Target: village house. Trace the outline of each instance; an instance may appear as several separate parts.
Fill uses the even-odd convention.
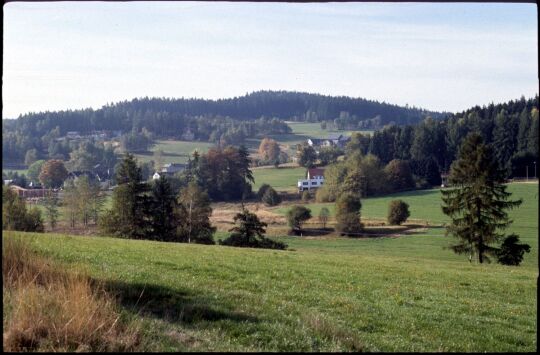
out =
[[[307,139],[307,144],[315,149],[318,154],[319,149],[323,147],[330,147],[334,146],[340,148],[344,148],[346,144],[350,141],[350,137],[345,136],[341,134],[330,134],[327,139],[311,138]]]
[[[177,173],[182,171],[186,168],[186,164],[176,163],[167,163],[169,164],[165,164],[159,172],[155,172],[152,177],[155,180],[159,179],[162,176],[172,176]]]
[[[306,179],[300,179],[297,184],[299,192],[306,191],[304,190],[310,191],[311,189],[315,189],[323,185],[324,181],[324,169],[320,168],[308,168],[306,174]]]

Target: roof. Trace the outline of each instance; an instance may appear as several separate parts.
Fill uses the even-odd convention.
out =
[[[309,176],[324,176],[324,173],[325,169],[321,168],[309,168],[308,171]]]

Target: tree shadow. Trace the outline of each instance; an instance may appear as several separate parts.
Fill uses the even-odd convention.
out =
[[[311,236],[324,236],[332,233],[335,231],[334,228],[304,228],[300,230],[290,230],[288,231],[288,235],[293,236],[304,236],[302,237]]]
[[[209,299],[184,290],[182,291],[172,289],[167,287],[150,284],[132,283],[127,283],[120,281],[106,281],[104,284],[105,289],[116,297],[118,304],[128,311],[145,316],[163,320],[170,323],[181,323],[185,325],[195,325],[200,322],[226,320],[237,322],[258,322],[257,318],[252,316],[229,310],[219,310],[218,308],[229,308],[222,305],[212,306]]]

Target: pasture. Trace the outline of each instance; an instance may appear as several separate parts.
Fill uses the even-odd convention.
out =
[[[273,167],[269,168],[258,168],[252,169],[255,182],[253,185],[253,191],[257,191],[262,184],[268,184],[278,191],[296,191],[297,180],[305,178],[306,173],[306,169],[302,167],[284,167],[276,168]]]
[[[93,278],[103,281],[109,289],[119,295],[122,308],[127,317],[142,319],[144,324],[143,350],[164,351],[399,351],[531,352],[536,350],[538,253],[538,184],[513,184],[509,186],[514,198],[523,198],[525,203],[511,214],[515,221],[509,232],[517,232],[533,249],[521,267],[469,263],[466,258],[443,248],[448,242],[442,228],[429,228],[426,233],[395,238],[369,238],[365,239],[278,237],[288,243],[290,249],[285,251],[263,250],[92,237],[4,232],[3,238],[18,236],[30,239],[34,249],[69,266],[86,270]],[[434,190],[427,193],[402,197],[425,207],[411,206],[421,218],[433,218],[433,223],[443,220]],[[386,200],[365,199],[363,211],[372,210],[373,217],[386,217]],[[222,232],[216,236],[221,238],[227,235]]]
[[[134,156],[141,162],[147,162],[154,159],[154,152],[161,150],[163,151],[162,159],[164,164],[171,163],[186,163],[196,149],[201,153],[207,152],[209,148],[213,147],[214,143],[204,142],[185,141],[167,140],[158,140],[155,145],[152,146],[150,152],[144,153],[138,153]]]

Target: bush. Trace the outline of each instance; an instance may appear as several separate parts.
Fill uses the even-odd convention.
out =
[[[388,213],[387,220],[390,225],[399,225],[407,220],[410,215],[409,208],[408,204],[401,200],[394,200],[390,202],[388,209]]]
[[[521,263],[523,259],[523,255],[525,252],[530,253],[530,246],[527,244],[519,244],[519,236],[513,234],[506,237],[496,255],[499,263],[504,265],[508,265],[517,266]]]
[[[266,184],[261,185],[259,189],[258,188],[257,197],[260,200],[262,200],[262,198],[267,190],[268,189],[272,187],[270,185],[265,183]]]
[[[301,199],[303,202],[309,202],[310,196],[310,192],[306,190],[305,190],[302,192]]]
[[[281,198],[277,192],[271,187],[269,187],[265,192],[261,200],[268,206],[275,206],[281,203]]]
[[[362,205],[359,196],[347,193],[346,193],[341,195],[340,195],[336,202],[336,209],[335,213],[336,217],[336,229],[343,234],[352,235],[362,232],[363,227],[361,220],[360,210]]]
[[[311,218],[311,210],[303,206],[295,205],[288,211],[286,216],[289,225],[292,229],[296,231],[301,229],[302,224],[307,220]]]

